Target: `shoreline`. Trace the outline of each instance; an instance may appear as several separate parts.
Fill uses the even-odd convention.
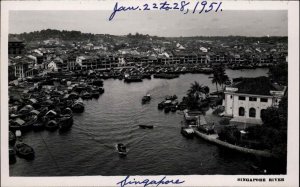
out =
[[[250,149],[248,148],[242,147],[225,142],[218,139],[216,134],[212,135],[207,135],[199,131],[194,129],[195,135],[205,140],[230,149],[244,153],[268,158],[274,157],[276,156],[267,151],[258,150],[254,149]]]

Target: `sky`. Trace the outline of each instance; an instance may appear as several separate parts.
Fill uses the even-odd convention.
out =
[[[288,18],[286,10],[249,10],[227,10],[220,13],[196,14],[183,14],[179,11],[149,11],[145,12],[135,11],[117,13],[115,17],[112,21],[108,21],[111,11],[102,10],[70,11],[71,10],[63,11],[25,11],[9,11],[9,33],[14,34],[25,32],[37,31],[45,29],[72,30],[80,31],[86,33],[102,34],[123,35],[130,33],[139,33],[165,37],[194,36],[227,36],[231,35],[242,36],[288,36]]]

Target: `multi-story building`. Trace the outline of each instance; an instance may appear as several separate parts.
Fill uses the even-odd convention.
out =
[[[8,47],[8,51],[9,55],[19,55],[24,53],[25,46],[23,42],[24,41],[22,41],[15,37],[9,39]]]
[[[273,83],[266,77],[258,77],[256,78],[242,78],[237,82],[233,83],[231,86],[227,86],[225,90],[225,99],[223,103],[225,108],[225,116],[233,117],[232,121],[247,123],[262,124],[261,117],[262,112],[269,107],[277,107],[281,99],[284,95],[286,90],[286,86],[281,86],[275,83]]]

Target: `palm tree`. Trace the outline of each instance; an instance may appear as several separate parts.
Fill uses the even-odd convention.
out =
[[[202,94],[205,94],[206,98],[209,92],[209,87],[201,85],[198,82],[194,81],[196,82],[192,83],[190,88],[187,92],[188,99],[187,104],[191,109],[196,109],[198,107],[198,103],[200,99],[201,97],[202,99]]]
[[[218,73],[216,72],[214,72],[213,75],[214,75],[212,81],[212,83],[216,85],[216,89],[218,93],[218,86],[219,82],[220,82]]]
[[[199,84],[199,83],[195,81],[196,82],[192,83],[190,89],[188,91],[188,95],[194,96],[197,100],[199,100],[201,95],[201,94],[205,94],[206,95],[208,90],[209,93],[209,88],[207,86],[203,86]]]
[[[215,68],[214,66],[213,72],[213,76],[212,83],[216,84],[216,87],[218,93],[218,84],[220,85],[222,89],[224,89],[224,85],[229,79],[229,78],[226,74],[224,66],[216,66]]]

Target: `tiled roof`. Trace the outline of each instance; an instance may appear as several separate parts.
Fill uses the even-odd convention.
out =
[[[234,87],[238,88],[238,90],[236,93],[254,94],[257,95],[271,95],[270,93],[271,89],[273,91],[281,91],[285,88],[283,87],[273,83],[271,83],[270,79],[267,77],[257,77],[255,78],[242,78],[238,79],[239,81],[234,84]]]

